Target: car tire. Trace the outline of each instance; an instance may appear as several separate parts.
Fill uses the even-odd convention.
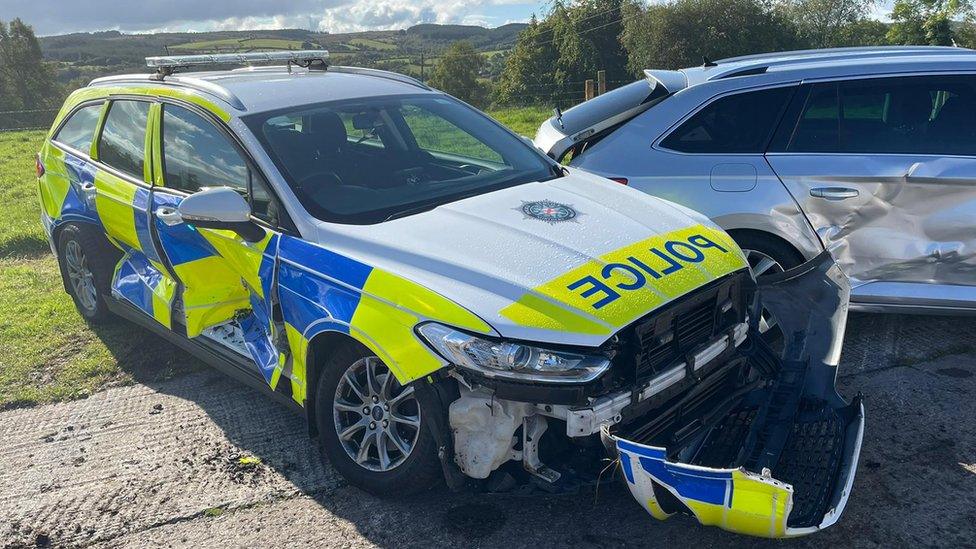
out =
[[[763,270],[756,275],[758,276],[791,269],[801,265],[804,261],[803,256],[789,244],[775,237],[761,233],[738,233],[732,231],[731,236],[746,255],[750,263],[750,268],[755,270],[758,265]],[[765,259],[770,260],[775,264],[771,265]]]
[[[436,446],[425,419],[443,411],[428,409],[411,385],[401,386],[380,359],[363,347],[350,344],[339,349],[326,360],[315,393],[315,419],[321,448],[332,464],[350,484],[378,496],[407,495],[425,491],[439,484],[443,479]],[[399,421],[395,418],[418,420],[418,428]],[[387,454],[387,464],[380,455],[381,443]],[[362,395],[361,399],[352,388],[354,383]],[[368,375],[374,380],[372,385],[366,381]],[[369,447],[363,454],[361,447],[365,444]],[[405,443],[408,452],[401,451]]]
[[[72,298],[79,313],[90,323],[103,323],[114,318],[108,307],[106,300],[110,294],[112,276],[119,257],[119,252],[100,234],[93,228],[72,224],[64,227],[59,233],[57,243],[59,268],[66,290]]]

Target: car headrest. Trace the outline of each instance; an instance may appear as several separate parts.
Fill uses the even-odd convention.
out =
[[[921,88],[909,88],[898,92],[892,95],[892,101],[889,113],[888,123],[894,127],[915,128],[927,123],[931,117],[933,104],[931,96],[928,90]]]
[[[339,115],[331,111],[323,111],[309,115],[309,129],[311,134],[314,135],[319,152],[326,155],[335,155],[347,142],[347,132],[344,124]]]

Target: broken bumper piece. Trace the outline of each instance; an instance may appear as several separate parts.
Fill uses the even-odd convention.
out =
[[[678,512],[693,515],[702,525],[715,526],[731,532],[769,538],[795,537],[812,533],[832,525],[840,518],[850,494],[860,451],[864,422],[863,406],[858,402],[853,410],[855,414],[844,436],[844,446],[839,465],[834,474],[821,467],[805,472],[809,475],[821,475],[820,479],[805,479],[802,486],[778,479],[767,468],[757,474],[743,468],[714,468],[668,460],[668,449],[640,444],[607,434],[615,445],[626,482],[632,495],[655,518],[663,520]],[[797,493],[803,489],[815,490],[821,487],[828,487],[829,497],[825,512],[819,513],[813,521],[808,518],[821,493]],[[796,470],[803,467],[803,456],[797,455],[798,462],[782,464],[782,468]],[[801,521],[795,519],[799,511],[807,516]]]
[[[756,343],[750,351],[750,360],[771,373],[770,379],[729,400],[727,411],[674,431],[654,432],[645,420],[603,427],[603,440],[610,451],[616,454],[631,494],[654,518],[665,519],[678,512],[691,515],[704,525],[716,526],[732,532],[770,538],[794,537],[809,534],[832,525],[840,518],[850,494],[861,446],[865,413],[859,395],[849,404],[835,391],[836,372],[846,322],[849,284],[827,253],[793,270],[759,280],[753,319],[763,307],[775,317],[782,331],[783,349],[778,358],[764,341]]]

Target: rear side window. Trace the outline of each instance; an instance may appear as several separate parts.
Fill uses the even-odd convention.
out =
[[[180,106],[168,104],[164,106],[162,132],[165,186],[194,193],[204,187],[229,186],[246,194],[248,186],[248,169],[244,160],[235,147],[222,132],[202,116]]]
[[[101,135],[98,148],[99,160],[142,181],[144,176],[144,154],[147,122],[150,105],[148,102],[129,100],[112,101]]]
[[[876,79],[821,84],[814,86],[798,121],[789,148],[790,152],[830,153],[923,154],[976,155],[976,76],[926,76]]]
[[[64,124],[53,139],[60,143],[73,148],[81,152],[88,153],[93,139],[95,130],[104,104],[99,103],[83,107],[74,112]]]
[[[682,124],[661,143],[663,147],[680,152],[695,153],[763,153],[782,112],[793,91],[793,87],[786,87],[735,94],[714,101]]]

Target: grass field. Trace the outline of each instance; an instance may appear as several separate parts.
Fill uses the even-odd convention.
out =
[[[0,409],[84,397],[106,386],[137,381],[150,383],[203,366],[192,358],[141,329],[122,323],[91,327],[78,315],[68,295],[64,292],[56,264],[40,224],[34,161],[44,136],[42,131],[0,133],[0,196],[4,197],[4,220],[0,225],[0,349]],[[493,110],[492,115],[521,134],[534,135],[535,129],[549,114],[544,109],[525,109]]]
[[[374,39],[364,38],[356,38],[348,41],[349,44],[362,48],[385,51],[390,51],[398,49],[398,45]]]

